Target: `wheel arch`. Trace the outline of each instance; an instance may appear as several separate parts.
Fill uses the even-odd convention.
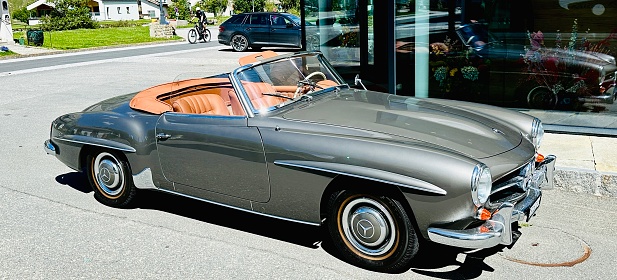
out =
[[[134,148],[132,151],[128,151],[125,149],[120,148],[116,146],[106,145],[100,145],[89,143],[88,144],[84,144],[80,151],[79,158],[79,170],[85,171],[87,167],[87,156],[92,155],[98,151],[107,151],[112,152],[116,155],[122,157],[122,160],[126,161],[131,169],[130,163],[125,153],[130,152],[134,153]]]

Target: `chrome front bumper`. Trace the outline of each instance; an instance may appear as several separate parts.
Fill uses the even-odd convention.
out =
[[[542,190],[552,189],[554,185],[554,168],[556,157],[550,154],[537,168],[532,177],[527,184],[528,189],[526,197],[515,204],[505,202],[493,212],[492,217],[480,226],[473,228],[462,230],[447,229],[436,227],[428,227],[428,233],[429,239],[434,242],[455,247],[475,249],[488,248],[501,244],[505,245],[509,245],[513,243],[513,238],[512,223],[518,221],[528,221],[534,214],[541,202]]]

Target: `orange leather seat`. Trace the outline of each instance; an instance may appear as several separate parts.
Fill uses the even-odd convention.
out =
[[[172,103],[172,105],[174,112],[201,114],[224,115],[230,115],[229,111],[223,99],[220,95],[212,94],[197,94],[199,95],[194,95],[182,97]]]
[[[284,99],[273,96],[263,95],[263,93],[275,93],[277,92],[273,86],[267,83],[259,82],[250,82],[246,83],[242,83],[254,107],[257,109],[267,108],[284,102]]]

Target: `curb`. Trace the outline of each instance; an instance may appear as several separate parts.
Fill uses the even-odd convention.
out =
[[[555,171],[555,188],[566,191],[577,193],[591,194],[596,196],[617,198],[617,173],[605,172],[600,172],[593,170],[557,167]]]

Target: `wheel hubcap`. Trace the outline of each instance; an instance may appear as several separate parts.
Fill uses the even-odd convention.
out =
[[[122,191],[124,186],[123,181],[124,175],[122,169],[118,160],[112,155],[108,153],[101,153],[96,157],[94,164],[94,174],[97,182],[101,190],[108,195],[113,196],[120,194]]]
[[[243,37],[237,36],[239,37],[234,37],[233,44],[234,42],[234,48],[237,50],[241,50],[245,48],[246,42]]]
[[[394,222],[392,217],[385,207],[375,200],[368,198],[360,198],[354,200],[347,204],[343,210],[341,222],[344,234],[346,238],[354,248],[365,254],[373,256],[384,254],[391,250],[395,242],[395,234]]]

